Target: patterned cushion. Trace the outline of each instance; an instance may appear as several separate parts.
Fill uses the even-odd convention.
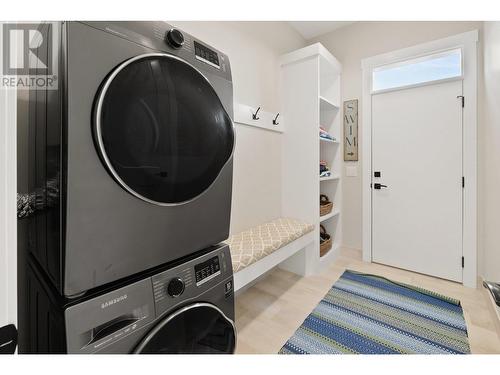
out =
[[[314,225],[298,220],[287,218],[280,218],[234,235],[226,241],[230,246],[233,268],[234,272],[237,272],[295,240],[314,229]]]

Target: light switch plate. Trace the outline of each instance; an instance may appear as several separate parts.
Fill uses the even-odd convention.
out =
[[[346,166],[346,176],[349,177],[356,177],[357,175],[357,166]]]

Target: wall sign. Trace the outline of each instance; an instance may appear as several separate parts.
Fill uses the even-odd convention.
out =
[[[344,117],[344,161],[358,161],[358,99],[344,101],[343,109]]]

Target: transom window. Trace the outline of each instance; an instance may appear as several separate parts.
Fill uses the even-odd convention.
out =
[[[373,70],[372,81],[372,92],[382,91],[433,82],[442,80],[462,77],[462,49],[455,49],[433,54],[379,67]]]

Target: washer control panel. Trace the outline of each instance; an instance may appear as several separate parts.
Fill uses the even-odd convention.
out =
[[[122,340],[132,340],[146,330],[153,321],[168,312],[193,301],[200,302],[200,296],[206,292],[214,293],[232,305],[234,296],[233,289],[233,274],[229,246],[222,244],[203,255],[162,272],[104,294],[92,298],[68,307],[65,311],[66,337],[68,353],[94,353],[98,352],[107,353],[116,350],[115,344]]]
[[[178,277],[174,277],[176,278],[171,279],[168,284],[167,287],[167,294],[171,297],[175,298],[180,296],[183,292],[185,287],[184,281],[180,278]]]
[[[194,266],[195,274],[195,280],[197,287],[207,282],[220,275],[221,273],[219,258],[217,255],[201,263],[199,263]]]
[[[152,282],[156,312],[157,316],[162,314],[165,311],[170,310],[173,306],[195,297],[216,285],[227,278],[232,276],[232,269],[229,248],[227,245],[223,245],[204,255],[181,265],[163,272],[152,277]]]

